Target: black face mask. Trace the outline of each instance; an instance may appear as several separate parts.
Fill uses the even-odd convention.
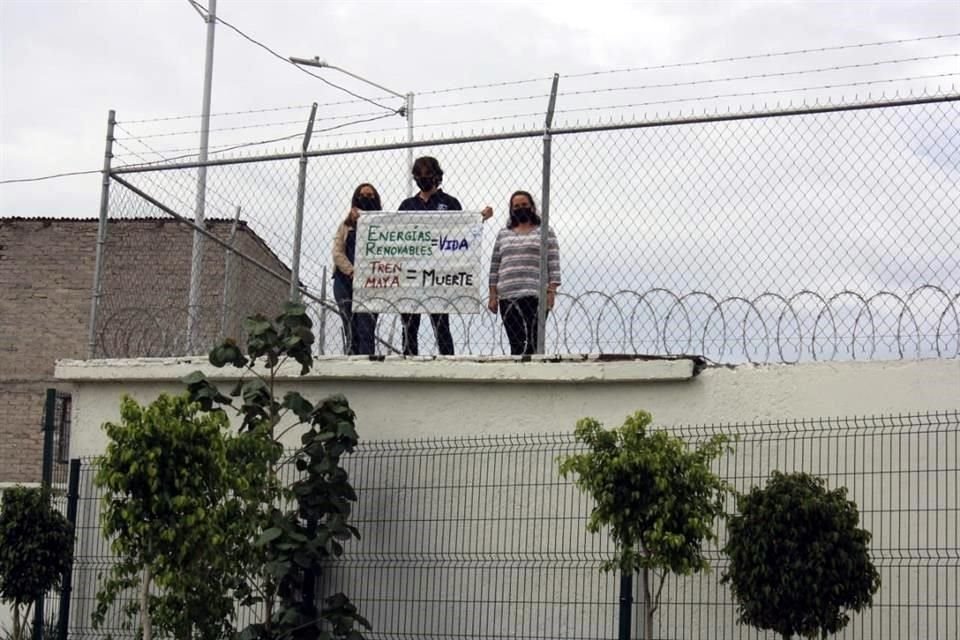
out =
[[[415,181],[418,187],[424,192],[430,192],[436,185],[436,178],[433,176],[415,176]]]
[[[534,218],[534,214],[532,208],[528,207],[521,207],[511,210],[511,219],[517,224],[524,224],[533,222]]]
[[[357,199],[357,208],[363,211],[372,211],[377,209],[377,204],[375,198],[369,197],[364,197],[362,196]]]

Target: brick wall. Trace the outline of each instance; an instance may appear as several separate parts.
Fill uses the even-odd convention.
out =
[[[54,386],[53,372],[56,359],[87,357],[88,328],[96,246],[97,220],[0,218],[0,439],[0,482],[37,481],[40,474],[42,446],[40,427],[45,389]],[[193,233],[190,227],[164,219],[136,219],[110,221],[104,259],[103,295],[98,318],[98,356],[178,355],[184,352]],[[287,294],[287,286],[241,258],[232,260],[227,333],[237,335],[240,318],[257,311],[275,315]],[[200,300],[199,346],[193,350],[206,351],[221,333],[226,251],[207,240]],[[238,229],[237,248],[283,274],[290,272],[250,229],[241,224]],[[208,229],[219,238],[228,239],[231,221],[208,221]]]

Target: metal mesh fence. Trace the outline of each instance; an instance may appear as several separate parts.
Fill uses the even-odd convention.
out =
[[[319,594],[343,590],[375,627],[367,638],[451,638],[616,639],[618,576],[598,571],[611,552],[610,540],[584,531],[591,501],[556,473],[556,456],[581,449],[569,434],[515,436],[494,436],[366,443],[346,461],[360,499],[352,520],[364,537],[348,544],[345,557],[330,567]],[[860,525],[872,533],[871,553],[883,581],[872,608],[855,616],[838,639],[950,638],[960,634],[960,608],[955,597],[960,579],[960,411],[941,413],[733,424],[669,429],[693,443],[720,432],[737,438],[735,453],[718,462],[718,472],[741,492],[765,482],[772,471],[805,471],[825,478],[830,488],[845,486],[860,509]],[[692,578],[669,578],[657,616],[656,639],[772,638],[736,623],[735,608],[727,588],[718,583],[727,561],[719,551],[727,535],[721,524],[719,545],[707,549],[714,571]],[[99,499],[92,485],[92,468],[86,463],[81,476],[79,533],[71,627],[74,637],[100,637],[88,628],[98,575],[109,566],[109,553],[96,525]],[[110,618],[108,631],[120,631],[119,618]],[[634,621],[640,618],[639,604],[635,604]]]
[[[484,225],[481,272],[486,274],[494,239],[507,220],[508,195],[521,188],[541,197],[544,172],[550,175],[549,223],[559,239],[563,284],[546,327],[546,353],[700,354],[720,362],[956,357],[960,350],[960,222],[956,213],[960,190],[960,97],[946,96],[911,101],[554,130],[552,163],[544,166],[542,132],[533,131],[418,143],[414,154],[437,156],[444,170],[443,187],[470,211],[493,205],[496,215]],[[329,285],[333,236],[346,215],[355,186],[369,181],[379,189],[385,210],[394,209],[409,192],[405,145],[400,144],[309,151],[299,277],[321,329],[324,353],[347,352]],[[207,217],[230,221],[238,205],[247,230],[269,248],[279,272],[293,263],[298,161],[294,155],[228,160],[208,167]],[[153,311],[157,304],[182,316],[187,303],[183,280],[128,267],[126,283],[104,277],[102,306],[144,316],[141,328],[131,321],[111,346],[106,337],[96,346],[100,355],[126,355],[124,344],[142,341],[159,325],[174,333],[185,323]],[[195,164],[116,169],[114,175],[189,219],[196,195]],[[481,313],[451,320],[456,353],[478,355],[510,353],[499,317]],[[227,250],[207,244],[201,288],[203,313],[215,317]],[[113,182],[109,219],[171,216]],[[251,273],[235,285],[273,304],[286,297],[282,283]],[[400,322],[396,314],[384,314],[377,323],[378,354],[398,353]],[[421,354],[438,353],[429,329],[423,330]],[[485,281],[470,295],[482,311],[487,298]],[[183,353],[187,343],[174,340],[164,346],[168,353]],[[207,331],[196,341],[206,347],[215,331]],[[189,263],[189,246],[176,252]]]

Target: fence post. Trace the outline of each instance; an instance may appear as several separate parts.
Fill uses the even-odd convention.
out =
[[[47,389],[46,393],[43,417],[43,430],[44,434],[43,447],[42,470],[42,485],[44,489],[50,489],[52,484],[53,460],[54,455],[53,446],[57,414],[56,408],[57,402],[57,393],[56,389]]]
[[[328,274],[327,267],[324,265],[321,285],[320,300],[320,312],[318,337],[319,355],[325,355],[326,323],[327,309],[327,280]]]
[[[554,73],[553,80],[544,129],[543,142],[541,217],[539,301],[537,315],[537,333],[536,354],[543,354],[545,349],[546,297],[548,274],[548,253],[549,207],[551,164],[551,129],[558,88],[559,74]]]
[[[52,484],[53,456],[53,443],[56,413],[56,405],[57,393],[55,389],[47,389],[46,394],[43,415],[43,446],[41,483],[44,491],[49,491]],[[45,595],[41,595],[34,603],[32,636],[32,640],[41,640],[44,636],[44,615]]]
[[[111,109],[108,113],[108,119],[105,150],[102,174],[101,194],[95,259],[94,274],[88,337],[88,359],[96,356],[96,330],[99,306],[101,300],[102,290],[103,253],[107,236],[110,179],[111,179],[112,148],[114,139],[115,111]]]
[[[633,587],[633,574],[621,574],[620,581],[619,612],[618,640],[630,640],[631,628],[631,619],[633,599],[632,597]]]
[[[200,127],[200,142],[198,156],[199,161],[194,222],[197,227],[204,228],[207,184],[207,167],[209,135],[210,106],[212,87],[212,71],[214,55],[216,16],[216,0],[210,0],[204,20],[207,24],[205,54],[204,78]],[[204,236],[194,229],[191,259],[191,268],[188,297],[186,349],[188,355],[194,355],[199,321],[200,291],[202,283]]]
[[[81,464],[80,459],[71,459],[70,463],[67,496],[67,511],[66,516],[73,532],[74,554],[62,579],[57,624],[57,640],[67,640],[69,627],[70,599],[71,601],[73,565],[75,561],[76,545],[77,538],[76,529],[79,493],[79,484]]]
[[[289,298],[292,303],[300,300],[299,274],[303,223],[303,215],[306,177],[308,162],[307,153],[311,137],[317,109],[317,104],[315,101],[312,105],[302,145],[302,150],[300,154],[294,240],[291,267],[290,293]]]
[[[410,92],[406,94],[405,114],[407,121],[407,140],[408,144],[407,151],[407,193],[408,197],[412,197],[415,193],[413,174],[413,152],[414,130],[413,110],[414,108],[414,93]]]

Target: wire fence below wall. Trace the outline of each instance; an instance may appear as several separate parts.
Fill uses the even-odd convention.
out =
[[[348,543],[344,558],[328,568],[319,593],[346,592],[373,625],[369,640],[432,638],[616,639],[619,575],[599,572],[599,565],[613,553],[608,537],[585,532],[591,501],[557,473],[557,457],[583,448],[568,434],[489,436],[364,443],[346,462],[360,499],[352,519],[363,539]],[[960,543],[960,412],[779,421],[668,429],[693,444],[720,432],[736,438],[736,452],[718,462],[717,471],[740,492],[764,483],[772,471],[805,471],[824,478],[830,488],[845,487],[860,509],[860,525],[872,533],[871,553],[883,581],[872,608],[855,616],[838,638],[850,640],[957,637],[960,633]],[[656,624],[656,639],[770,638],[736,622],[736,611],[728,589],[718,583],[728,561],[719,551],[727,536],[721,522],[719,544],[706,550],[714,570],[696,577],[668,579]],[[87,460],[80,476],[80,517],[70,637],[102,637],[88,626],[99,575],[109,567],[109,552],[98,528],[99,496],[92,484],[92,468]],[[118,612],[107,620],[106,630],[122,637]],[[641,619],[637,602],[632,619]]]

